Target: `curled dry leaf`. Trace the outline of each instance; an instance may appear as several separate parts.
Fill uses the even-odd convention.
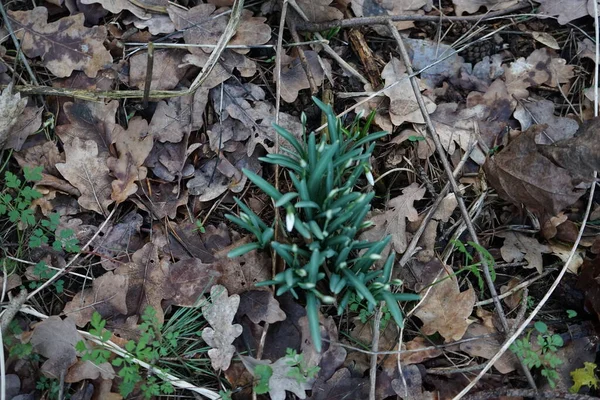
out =
[[[135,182],[146,178],[147,171],[146,167],[142,166],[145,160],[148,156],[153,146],[153,136],[148,133],[148,123],[140,117],[134,117],[129,122],[129,126],[127,130],[117,126],[114,143],[118,154],[118,158],[112,157],[108,157],[107,164],[111,172],[116,178],[111,184],[112,188],[111,199],[118,204],[128,199],[128,197],[136,192],[138,188]]]
[[[583,195],[584,191],[575,189],[571,173],[555,164],[538,151],[535,139],[545,126],[536,125],[514,139],[500,152],[486,161],[484,167],[489,183],[498,193],[501,197],[519,206],[523,204],[531,211],[541,215],[545,214],[556,215],[566,207],[574,203]]]
[[[489,360],[494,357],[501,347],[502,343],[497,337],[492,335],[498,333],[495,328],[477,322],[470,325],[465,333],[464,338],[473,338],[480,337],[479,339],[459,344],[460,349],[473,357],[482,357]],[[492,365],[502,374],[507,374],[515,370],[519,367],[519,363],[515,355],[511,352],[506,352]]]
[[[170,142],[175,143],[180,142],[191,130],[192,96],[180,96],[171,99],[159,101],[149,126],[149,133],[157,140],[161,142]]]
[[[497,235],[505,239],[501,251],[502,258],[507,262],[518,262],[524,259],[529,262],[525,268],[535,268],[539,273],[543,273],[543,265],[542,254],[552,252],[548,246],[539,243],[537,239],[529,237],[517,232],[504,232]]]
[[[149,14],[152,16],[148,19],[143,19],[136,16],[129,16],[123,19],[123,23],[128,25],[132,23],[137,28],[141,30],[148,28],[148,31],[154,36],[161,34],[167,34],[175,32],[175,27],[172,21],[168,15],[154,14]]]
[[[111,178],[103,156],[99,155],[97,143],[91,140],[83,141],[78,138],[74,138],[70,144],[65,143],[65,163],[56,164],[56,167],[63,177],[80,191],[81,195],[78,199],[78,203],[84,208],[104,215],[108,215],[108,206],[114,202],[111,198]]]
[[[333,6],[330,6],[333,0],[297,0],[297,3],[307,17],[310,22],[322,22],[343,19],[343,13]]]
[[[227,370],[236,348],[231,344],[242,332],[242,326],[238,324],[233,324],[233,320],[238,308],[240,301],[240,296],[236,294],[229,296],[226,288],[220,285],[215,285],[211,288],[210,295],[212,304],[206,304],[202,306],[202,311],[205,318],[211,327],[204,328],[202,332],[202,338],[212,349],[208,351],[212,366],[216,370]]]
[[[42,365],[42,370],[44,374],[55,379],[59,379],[66,371],[70,367],[77,362],[75,346],[79,341],[83,339],[77,331],[74,321],[70,318],[62,319],[57,316],[51,316],[45,320],[34,325],[33,331],[29,340],[33,348],[34,352],[48,359]]]
[[[419,336],[412,339],[412,340],[402,344],[402,348],[406,351],[400,355],[400,361],[402,365],[419,364],[426,360],[438,357],[438,356],[442,355],[442,351],[437,348],[431,348],[431,343],[423,337]]]
[[[535,140],[537,144],[548,145],[555,146],[557,141],[572,138],[579,127],[578,123],[573,119],[569,118],[559,117],[554,115],[554,102],[545,99],[540,100],[535,100],[531,102],[520,102],[514,113],[514,117],[520,122],[522,131],[526,130],[536,123],[541,122],[548,125],[542,132],[537,135]],[[594,144],[590,140],[588,146]],[[598,155],[600,158],[600,151]]]
[[[126,10],[130,12],[139,18],[144,19],[148,19],[152,17],[152,15],[145,7],[151,8],[152,7],[166,7],[168,3],[167,0],[138,0],[134,1],[128,0],[113,0],[109,1],[97,0],[80,0],[82,4],[89,4],[100,3],[103,8],[114,14],[118,14]]]
[[[306,390],[311,390],[314,380],[304,381],[298,379],[290,374],[292,366],[290,365],[285,357],[279,359],[273,363],[267,360],[257,360],[251,357],[245,356],[239,356],[247,370],[251,372],[254,377],[259,378],[255,374],[255,370],[258,365],[269,365],[272,369],[273,373],[268,382],[269,392],[271,400],[286,400],[286,391],[294,393],[299,399],[306,399]]]
[[[438,331],[444,338],[446,342],[460,340],[464,335],[469,324],[468,319],[472,312],[476,299],[475,289],[471,288],[461,293],[455,276],[449,274],[447,269],[432,287],[428,294],[415,312],[415,316],[419,318],[423,323],[422,332],[426,335],[431,335]],[[447,307],[450,303],[453,307]]]
[[[171,183],[160,183],[152,181],[147,185],[142,185],[142,190],[145,195],[138,198],[134,197],[130,199],[141,209],[148,212],[154,220],[161,220],[166,217],[173,219],[176,217],[178,208],[186,204],[189,196],[187,191],[181,191],[178,185]]]
[[[109,318],[117,314],[127,315],[126,297],[128,286],[128,277],[125,275],[114,274],[110,271],[94,279],[92,288],[77,293],[70,302],[66,303],[63,313],[74,320],[77,326],[84,327],[91,319],[94,312],[98,312],[103,318]]]
[[[246,315],[250,320],[256,324],[263,322],[266,322],[272,324],[276,322],[285,320],[286,316],[279,306],[279,302],[274,297],[272,292],[267,290],[250,290],[245,292],[241,293],[240,298],[241,299],[239,308],[237,314],[240,316]]]
[[[13,28],[17,37],[21,42],[21,48],[27,57],[41,57],[43,63],[54,76],[61,77],[69,77],[74,70],[82,70],[90,77],[95,77],[99,70],[112,63],[113,59],[108,50],[104,48],[103,43],[107,36],[107,32],[105,26],[97,26],[90,28],[84,27],[84,14],[79,14],[62,18],[55,22],[48,23],[48,10],[44,7],[36,7],[30,11],[9,11],[8,14]]]
[[[281,98],[288,103],[294,102],[297,99],[299,90],[311,88],[305,71],[300,61],[300,57],[291,57],[284,55],[282,56],[281,77]],[[305,54],[311,73],[317,86],[321,86],[324,76],[324,71],[321,63],[318,54],[314,51],[306,51]]]
[[[541,5],[537,13],[541,19],[545,16],[558,16],[558,20],[559,24],[564,25],[571,21],[588,15],[588,4],[595,0],[570,0],[569,2],[565,2],[550,0],[535,0]]]
[[[97,365],[91,361],[83,361],[79,360],[77,363],[70,367],[65,377],[65,382],[70,383],[79,382],[85,380],[94,380],[101,378],[104,380],[111,380],[115,378],[116,374],[111,364],[107,362]]]
[[[414,70],[423,70],[420,75],[420,80],[432,88],[437,87],[445,80],[455,77],[464,65],[463,59],[455,51],[451,46],[435,41],[419,39],[403,38],[413,66]],[[411,3],[419,4],[420,0],[411,0]]]

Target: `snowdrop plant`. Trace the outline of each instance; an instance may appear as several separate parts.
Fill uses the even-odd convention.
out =
[[[278,165],[286,171],[295,190],[283,194],[263,178],[249,170],[243,171],[248,178],[274,201],[274,206],[285,209],[285,228],[288,234],[285,242],[273,241],[274,228],[266,223],[239,199],[235,199],[240,210],[239,214],[225,216],[232,222],[254,235],[256,241],[241,246],[231,251],[228,257],[237,257],[253,250],[270,248],[285,261],[286,267],[271,280],[260,282],[260,286],[273,285],[277,287],[277,296],[289,291],[295,297],[304,296],[311,335],[316,348],[320,351],[321,343],[318,311],[320,304],[336,304],[339,315],[343,313],[351,298],[366,301],[371,312],[380,301],[385,301],[388,309],[397,324],[402,327],[403,315],[397,302],[419,300],[418,294],[394,293],[393,287],[402,283],[391,279],[395,255],[388,256],[382,268],[376,268],[376,262],[381,259],[381,253],[391,239],[389,235],[376,243],[359,239],[359,233],[372,225],[366,219],[375,192],[363,193],[355,189],[358,181],[363,176],[370,185],[374,184],[369,161],[377,140],[388,132],[368,133],[372,115],[361,129],[358,118],[347,128],[343,126],[331,107],[314,98],[315,102],[327,116],[328,134],[306,133],[306,115],[302,115],[303,132],[301,141],[282,127],[275,125],[274,129],[291,147],[282,147],[283,154],[269,154],[259,160]]]

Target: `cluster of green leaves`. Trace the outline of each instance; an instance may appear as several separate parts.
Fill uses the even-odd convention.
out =
[[[138,384],[143,397],[147,399],[163,394],[168,395],[175,393],[171,383],[167,381],[161,381],[156,375],[144,376],[138,364],[134,362],[134,358],[154,366],[161,357],[165,357],[169,351],[169,347],[177,347],[178,332],[170,332],[161,337],[160,333],[162,326],[158,323],[155,310],[151,307],[147,307],[142,316],[142,323],[139,327],[141,334],[137,343],[131,340],[126,343],[125,350],[129,353],[124,357],[116,357],[112,359],[112,365],[120,368],[118,374],[122,379],[119,389],[121,395],[125,398],[131,394]],[[110,358],[111,352],[102,346],[96,346],[89,350],[85,341],[80,341],[75,348],[80,352],[82,360],[88,360],[98,365],[107,362]],[[106,322],[96,311],[92,316],[90,333],[102,343],[106,343],[111,338],[111,332],[104,329]]]
[[[357,312],[361,323],[366,324],[367,322],[374,314],[372,311],[369,311],[368,307],[365,303],[364,299],[362,300],[358,299],[356,295],[352,295],[350,299],[348,307],[351,312]],[[386,329],[388,323],[392,318],[391,314],[388,309],[385,303],[381,309],[382,314],[380,322],[380,330],[383,331]]]
[[[290,144],[291,148],[282,147],[283,154],[270,154],[260,160],[281,166],[287,171],[295,190],[284,194],[260,176],[248,170],[243,171],[253,183],[273,199],[276,207],[284,207],[286,214],[286,230],[298,234],[287,243],[273,241],[274,227],[267,224],[239,199],[235,199],[241,211],[238,216],[226,215],[228,219],[253,234],[257,241],[239,247],[229,253],[229,257],[235,257],[256,249],[264,249],[270,246],[286,263],[286,269],[271,280],[258,285],[277,285],[277,296],[289,291],[297,299],[299,290],[305,294],[307,315],[312,338],[316,348],[320,350],[321,346],[318,313],[320,303],[330,304],[337,303],[339,314],[343,313],[352,296],[366,300],[370,312],[381,301],[385,301],[389,311],[398,325],[403,326],[403,316],[397,301],[413,301],[419,299],[419,295],[393,292],[392,286],[402,283],[391,279],[394,256],[390,256],[381,269],[373,268],[391,239],[390,235],[375,243],[357,238],[360,232],[372,224],[365,220],[375,193],[363,193],[353,190],[361,176],[366,176],[369,183],[373,183],[369,160],[374,149],[376,140],[385,136],[387,132],[367,134],[372,116],[361,129],[358,118],[349,128],[344,128],[331,107],[314,98],[315,102],[328,117],[328,134],[321,135],[318,141],[315,132],[306,135],[306,115],[302,116],[303,129],[301,141],[282,127],[275,126],[276,132]]]
[[[595,372],[598,366],[594,363],[588,362],[584,362],[584,367],[576,369],[570,373],[574,383],[573,386],[568,390],[572,393],[578,393],[582,386],[587,386],[591,389],[592,388],[597,389],[599,384],[599,380]]]
[[[8,217],[8,221],[18,228],[17,233],[19,244],[19,250],[26,243],[29,249],[38,248],[51,242],[52,248],[57,251],[65,251],[71,253],[76,253],[80,251],[77,239],[72,229],[60,229],[60,214],[52,213],[45,218],[37,219],[32,206],[33,201],[42,197],[41,193],[34,188],[32,184],[42,179],[42,167],[29,168],[25,167],[23,171],[23,179],[7,170],[4,175],[4,187],[0,194],[0,217],[4,216]],[[44,281],[52,277],[56,272],[52,270],[42,261],[34,266],[34,274],[39,277],[40,281],[33,281],[28,284],[31,289],[37,288]],[[63,290],[63,281],[59,280],[54,283],[55,290],[60,294]]]
[[[534,330],[532,328],[524,338],[516,340],[510,348],[512,352],[525,362],[528,368],[540,368],[542,376],[546,377],[550,385],[554,388],[556,384],[556,380],[559,376],[555,368],[563,362],[556,354],[557,350],[564,345],[562,337],[557,334],[549,334],[547,325],[544,322],[538,321],[534,325]],[[535,350],[531,342],[531,337],[534,332],[537,332],[537,347]]]
[[[450,241],[458,251],[464,255],[465,260],[465,264],[456,274],[466,271],[470,272],[477,277],[480,292],[484,292],[484,280],[479,269],[483,265],[483,261],[474,262],[474,259],[471,253],[463,242],[458,239]],[[495,263],[495,259],[489,252],[489,251],[477,243],[471,241],[467,241],[467,245],[471,247],[483,256],[493,282],[496,278],[496,272],[494,268]]]

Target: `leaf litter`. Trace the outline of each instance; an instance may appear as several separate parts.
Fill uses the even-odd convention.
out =
[[[368,395],[369,356],[354,349],[359,342],[369,347],[374,335],[373,314],[356,299],[346,315],[334,316],[324,307],[319,310],[320,332],[328,343],[322,353],[315,352],[302,302],[254,285],[272,277],[273,265],[270,253],[253,251],[233,260],[225,255],[249,239],[222,222],[236,195],[251,200],[251,209],[273,221],[272,205],[249,185],[244,168],[271,180],[274,171],[258,158],[277,151],[274,121],[302,140],[301,112],[307,113],[311,129],[321,124],[309,102],[310,88],[331,89],[338,113],[380,88],[382,92],[357,107],[364,121],[374,109],[373,125],[392,134],[379,142],[369,166],[379,180],[373,188],[377,195],[370,218],[374,225],[362,233],[362,240],[377,240],[391,234],[391,244],[382,253],[403,255],[447,179],[438,172],[439,161],[404,65],[393,46],[367,40],[380,60],[381,87],[373,87],[348,76],[337,59],[318,42],[287,47],[273,58],[280,7],[275,1],[242,10],[239,26],[211,73],[195,93],[176,97],[96,101],[27,96],[11,83],[0,94],[0,148],[12,150],[19,167],[41,168],[41,179],[30,183],[41,195],[30,203],[39,215],[58,219],[56,231],[70,229],[81,244],[94,237],[84,262],[96,257],[97,264],[85,265],[85,279],[61,276],[66,292],[50,285],[59,304],[42,309],[53,316],[33,326],[18,318],[24,334],[10,333],[42,357],[41,372],[68,382],[94,382],[92,391],[108,396],[110,383],[122,379],[119,367],[82,361],[74,346],[82,339],[75,327],[88,330],[94,311],[110,322],[114,340],[124,346],[128,339],[140,339],[147,305],[156,311],[156,324],[170,326],[179,310],[195,309],[202,319],[192,338],[206,347],[203,352],[176,354],[182,360],[202,359],[207,371],[222,371],[230,384],[253,388],[261,378],[257,366],[273,368],[267,391],[273,400],[290,395],[314,399]],[[452,36],[463,25],[461,21],[433,36],[422,21],[397,21],[393,25],[411,37],[404,38],[428,114],[453,165],[470,149],[460,182],[466,200],[487,199],[473,215],[484,246],[498,265],[519,265],[494,283],[505,292],[522,282],[521,267],[543,274],[551,261],[566,261],[582,216],[582,202],[593,170],[598,170],[597,127],[590,100],[591,78],[574,79],[594,57],[594,44],[578,33],[571,44],[578,54],[568,54],[561,25],[594,14],[589,0],[566,5],[539,0],[539,16],[558,19],[527,20],[515,25],[517,41],[500,31],[489,42],[493,51],[472,62],[468,52],[454,53],[467,39],[473,47],[486,42],[471,24],[456,41]],[[148,2],[83,0],[74,4],[51,1],[57,8],[7,6],[9,19],[27,62],[56,88],[112,91],[118,89],[178,90],[186,87],[206,65],[231,17],[231,1],[216,1],[180,6],[160,0]],[[456,251],[442,261],[441,252],[461,221],[455,196],[448,194],[429,222],[407,267],[394,269],[394,277],[424,297],[407,323],[416,324],[422,333],[411,332],[401,343],[404,384],[394,356],[378,356],[377,398],[396,395],[420,398],[458,392],[447,380],[433,385],[427,379],[443,356],[460,352],[472,357],[471,365],[493,358],[501,343],[495,312],[474,305],[488,295],[478,291],[473,255]],[[426,1],[373,2],[368,0],[300,2],[296,3],[312,23],[341,20],[351,12],[356,16],[471,14],[506,10],[518,4],[514,1],[457,0],[442,2],[439,11]],[[591,235],[577,251],[568,271],[581,274],[577,290],[596,319],[599,308]],[[32,266],[16,269],[12,263],[7,274],[3,294],[42,283],[48,277]],[[46,260],[52,268],[63,267],[73,255],[45,246],[9,256],[17,259]],[[285,350],[294,349],[309,365],[321,368],[313,380],[296,379]],[[338,54],[360,70],[361,58],[332,31],[320,29]],[[12,42],[1,42],[0,81],[8,83],[15,71]],[[397,330],[383,311],[379,349],[392,351],[398,347]],[[155,48],[151,69],[147,49],[124,43],[156,40],[180,44],[180,48]],[[503,300],[511,310],[540,297],[543,290],[532,287],[527,300],[521,291]],[[510,352],[493,364],[498,373],[512,377],[520,368]],[[390,35],[387,27],[377,25],[359,29],[373,37]],[[11,246],[22,230],[22,225],[6,232]],[[281,84],[281,109],[275,108],[276,84]],[[116,207],[119,212],[100,231],[99,226]],[[287,176],[280,175],[279,190],[288,191]],[[579,320],[566,322],[569,330],[580,327]],[[292,145],[281,137],[279,151]],[[279,57],[281,74],[273,69]],[[493,28],[481,20],[485,33]],[[18,389],[26,393],[26,379]],[[580,303],[580,314],[590,318]],[[15,188],[3,192],[15,196]]]

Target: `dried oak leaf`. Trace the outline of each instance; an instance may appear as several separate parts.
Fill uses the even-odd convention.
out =
[[[460,349],[473,357],[482,357],[489,360],[494,357],[502,346],[502,342],[497,339],[494,335],[498,331],[492,326],[488,326],[481,323],[477,322],[470,325],[465,333],[464,338],[475,338],[479,337],[479,339],[459,344]],[[506,352],[492,365],[502,374],[507,374],[515,370],[519,367],[519,362],[515,355],[511,352]]]
[[[127,131],[118,125],[114,137],[114,142],[119,158],[111,157],[107,158],[107,165],[116,179],[111,184],[112,188],[111,199],[118,204],[128,199],[128,197],[136,192],[138,188],[135,182],[146,178],[147,171],[146,167],[142,166],[153,147],[153,136],[148,133],[148,123],[140,117],[134,117],[129,122]]]
[[[48,10],[44,7],[36,7],[30,11],[9,11],[8,14],[16,36],[20,39],[23,52],[30,58],[41,57],[43,63],[54,76],[61,77],[69,77],[74,70],[82,70],[90,77],[95,77],[99,70],[112,63],[113,59],[108,50],[104,47],[103,43],[107,36],[106,28],[102,25],[89,28],[84,26],[84,15],[80,14],[64,17],[55,22],[48,23]]]
[[[108,224],[105,228],[102,236],[97,238],[93,245],[95,253],[101,256],[101,264],[104,269],[108,271],[113,270],[128,261],[130,252],[134,252],[141,248],[143,243],[140,233],[141,227],[143,223],[143,219],[141,215],[136,213],[136,211],[132,211],[126,215],[116,224]]]
[[[385,80],[386,87],[397,82],[394,86],[384,91],[385,95],[390,98],[390,104],[389,111],[392,122],[396,127],[406,122],[410,122],[424,124],[424,119],[419,107],[404,65],[400,60],[393,58],[384,68],[381,74],[381,78]],[[434,112],[436,108],[436,104],[428,98],[424,96],[423,97],[428,114]]]
[[[536,0],[540,5],[538,12],[536,13],[541,18],[545,18],[545,16],[558,16],[558,23],[564,25],[571,21],[588,15],[588,2],[590,3],[595,0],[571,0],[568,2],[564,2],[552,0]]]
[[[0,149],[2,149],[10,138],[10,134],[14,126],[16,125],[19,118],[25,109],[27,103],[27,99],[22,99],[19,93],[12,94],[12,83],[7,87],[6,87],[0,96]]]
[[[330,6],[333,0],[298,0],[297,4],[308,18],[309,21],[314,22],[323,22],[342,19],[343,17],[343,13],[335,7]]]
[[[237,314],[240,316],[246,315],[250,320],[256,324],[263,322],[263,321],[272,324],[276,322],[285,320],[286,316],[279,306],[279,302],[274,297],[272,291],[260,290],[250,290],[240,294],[240,305]]]
[[[96,143],[99,154],[109,153],[109,146],[113,143],[116,126],[115,117],[119,102],[115,100],[106,104],[98,102],[86,102],[80,101],[73,103],[64,103],[64,113],[70,122],[70,124],[57,125],[56,131],[61,140],[66,144],[70,144],[74,138],[78,138],[84,141],[88,140],[92,140]]]
[[[165,284],[172,289],[169,300],[172,304],[184,307],[193,307],[197,305],[200,298],[217,280],[220,275],[214,268],[214,264],[206,264],[196,258],[188,258],[190,259],[181,260],[171,265],[168,269],[168,278]]]
[[[488,180],[501,197],[519,206],[523,204],[530,210],[541,215],[545,214],[556,215],[566,207],[574,203],[583,195],[584,191],[576,189],[572,182],[572,176],[568,171],[556,165],[538,151],[535,139],[545,126],[535,125],[527,131],[522,133],[508,144],[502,151],[487,160],[484,166]]]
[[[399,358],[402,365],[419,364],[429,359],[435,358],[443,354],[442,350],[435,348],[431,348],[430,342],[426,339],[420,336],[418,336],[411,340],[401,345],[404,351]],[[396,364],[396,359],[392,361]]]
[[[455,276],[449,274],[447,269],[432,287],[425,299],[416,310],[415,314],[423,323],[422,332],[426,335],[431,335],[438,331],[444,338],[446,342],[460,340],[464,335],[469,324],[468,319],[472,312],[476,299],[475,289],[471,288],[461,293]]]
[[[176,143],[181,141],[185,135],[191,133],[192,107],[192,96],[181,96],[163,101],[159,101],[149,126],[149,133],[157,140],[161,142],[169,142]],[[201,112],[205,111],[202,108]]]
[[[114,14],[118,14],[125,10],[129,11],[140,19],[150,19],[153,15],[142,6],[159,6],[166,7],[169,1],[165,0],[138,0],[134,1],[126,0],[112,0],[108,1],[102,0],[80,0],[82,4],[88,5],[90,4],[99,3],[105,9]]]
[[[366,378],[353,376],[348,368],[342,368],[335,372],[335,373],[330,379],[318,378],[312,388],[312,394],[309,400],[344,400],[353,398],[360,399],[368,398],[369,394],[369,380]]]
[[[62,319],[56,316],[51,316],[45,320],[34,325],[33,331],[29,340],[33,348],[34,352],[48,359],[42,364],[42,370],[45,375],[58,380],[66,371],[70,367],[76,363],[77,359],[75,347],[78,342],[83,339],[77,331],[74,321],[70,318]]]
[[[457,15],[463,15],[465,12],[471,14],[475,13],[479,11],[480,7],[485,7],[489,11],[493,11],[502,10],[512,6],[518,3],[518,0],[451,0],[455,6],[455,10]]]
[[[464,64],[464,60],[457,54],[451,46],[436,41],[419,39],[403,38],[414,69],[417,70],[423,70],[420,74],[421,81],[433,88],[441,84],[443,81],[456,76]],[[418,4],[418,0],[411,0]]]
[[[183,30],[184,43],[191,44],[216,45],[225,30],[229,17],[228,8],[223,7],[218,9],[212,4],[200,4],[186,11],[176,7],[168,7],[168,12],[177,30]],[[267,43],[271,38],[271,30],[269,25],[265,24],[266,18],[262,17],[253,17],[251,10],[243,10],[237,30],[228,44],[235,45],[257,45]],[[213,48],[190,47],[189,51],[194,54],[211,53]],[[247,53],[250,49],[235,49],[235,51],[242,54]]]
[[[301,328],[302,341],[301,344],[301,351],[307,367],[319,366],[320,368],[317,378],[329,379],[344,362],[346,360],[347,352],[339,343],[339,337],[336,323],[332,317],[325,317],[319,312],[320,331],[322,339],[325,344],[321,352],[317,352],[311,335],[307,316],[302,317],[297,321]]]
[[[311,88],[305,71],[300,61],[300,57],[291,57],[283,54],[282,58],[281,75],[281,98],[288,103],[292,103],[297,99],[299,90]],[[315,51],[306,51],[305,54],[310,71],[317,86],[321,86],[324,76],[324,72],[322,64],[323,60],[319,61],[320,58]]]
[[[202,334],[203,339],[212,349],[208,351],[213,369],[218,370],[228,370],[231,361],[236,348],[231,344],[242,332],[242,326],[238,324],[233,324],[233,320],[237,311],[240,301],[240,296],[236,294],[229,296],[226,288],[220,285],[214,285],[210,292],[211,304],[206,304],[202,306],[202,312],[206,320],[212,326],[203,329]]]
[[[86,289],[82,292],[78,292],[71,301],[66,304],[63,311],[64,314],[74,319],[77,326],[84,327],[91,319],[94,312],[98,312],[104,318],[109,318],[117,314],[127,315],[126,297],[128,285],[128,277],[125,275],[114,274],[110,271],[94,279],[92,288]]]
[[[504,243],[500,250],[503,259],[507,262],[518,262],[524,259],[529,262],[525,268],[535,268],[540,275],[543,271],[543,266],[542,253],[550,253],[553,251],[547,246],[539,243],[537,239],[529,237],[517,232],[504,232],[497,235],[504,238]]]
[[[266,365],[272,368],[273,373],[268,382],[269,392],[271,400],[286,400],[286,391],[294,393],[299,399],[306,399],[306,390],[311,390],[314,380],[306,381],[302,381],[294,377],[289,376],[292,368],[285,357],[279,359],[273,363],[267,360],[257,360],[251,357],[245,356],[240,356],[241,360],[248,371],[250,371],[255,378],[259,378],[255,374],[255,370],[258,365]]]
[[[139,208],[149,213],[154,220],[161,220],[166,217],[174,220],[177,214],[177,209],[181,206],[187,204],[189,196],[187,190],[181,191],[178,185],[173,183],[162,183],[151,181],[148,189],[144,191],[145,195],[139,198],[130,198]]]
[[[430,3],[426,0],[402,0],[390,1],[368,0],[352,0],[351,5],[352,9],[357,17],[364,17],[384,15],[409,15],[419,13],[419,10]],[[393,22],[398,30],[402,30],[410,28],[414,26],[413,21],[401,21],[397,22]],[[380,34],[385,36],[389,36],[389,30],[382,28],[378,29],[375,25],[373,28]]]
[[[555,164],[565,169],[579,179],[586,181],[591,181],[594,171],[600,171],[600,118],[596,118],[586,123],[574,136],[574,137],[558,141],[549,145],[542,145],[538,144],[538,150]]]
[[[91,361],[83,361],[79,360],[77,363],[70,367],[65,377],[65,382],[70,383],[80,382],[84,380],[94,380],[101,378],[104,380],[111,380],[115,378],[116,374],[110,362],[106,362],[98,365]]]
[[[572,138],[579,127],[578,123],[574,120],[570,118],[560,117],[554,115],[554,102],[545,99],[535,101],[524,103],[517,105],[514,116],[521,124],[521,130],[524,131],[528,129],[538,121],[548,125],[545,130],[536,136],[536,143],[543,145],[553,145],[547,148],[552,148],[556,146],[558,141],[564,140]],[[588,146],[595,142],[589,141]],[[573,153],[569,152],[569,158]],[[600,152],[597,157],[600,157]]]
[[[151,81],[151,90],[169,90],[175,88],[179,82],[185,75],[190,66],[182,62],[186,53],[184,50],[163,49],[154,51],[154,57]],[[148,58],[146,53],[139,53],[134,55],[130,59],[129,80],[129,84],[143,90],[146,84],[146,75]]]
[[[142,314],[149,305],[156,311],[157,320],[162,323],[164,319],[163,310],[161,304],[162,300],[173,296],[172,289],[168,283],[168,266],[166,262],[162,262],[159,258],[157,248],[152,242],[145,245],[131,256],[131,262],[120,266],[114,270],[114,274],[125,276],[128,280],[128,287],[126,297],[126,301],[128,314],[137,313]]]
[[[551,87],[557,87],[559,84],[568,82],[574,75],[574,65],[566,65],[566,60],[557,57],[555,52],[547,48],[541,48],[533,51],[527,58],[520,58],[509,65],[511,66],[505,69],[505,79],[507,88],[510,95],[517,99],[525,99],[530,95],[526,88],[544,85]]]
[[[225,255],[231,250],[249,242],[247,238],[234,243],[215,254],[218,259],[216,268],[222,274],[218,283],[225,286],[231,294],[237,294],[242,293],[253,288],[255,284],[271,278],[270,265],[270,258],[263,252],[252,251],[247,253],[240,257],[233,258],[229,258]]]
[[[175,32],[175,27],[172,21],[168,15],[158,14],[149,14],[152,16],[148,19],[143,19],[136,16],[129,16],[123,19],[123,23],[128,25],[132,23],[137,28],[141,30],[148,28],[148,31],[154,36],[161,34],[167,34]]]
[[[412,221],[416,221],[418,217],[418,213],[414,206],[414,202],[423,198],[426,190],[423,186],[421,189],[416,182],[403,189],[403,194],[392,199],[387,204],[388,210],[382,214],[377,215],[372,218],[372,222],[376,225],[370,230],[379,236],[379,240],[384,236],[389,234],[392,235],[392,247],[398,253],[403,253],[406,249],[407,245],[406,228],[406,220]]]
[[[80,191],[81,195],[78,199],[78,203],[84,208],[104,215],[108,214],[107,210],[108,206],[114,202],[111,198],[111,178],[103,156],[99,156],[97,143],[91,140],[83,141],[78,138],[74,138],[71,143],[65,143],[65,163],[56,164],[56,167],[63,177]]]

